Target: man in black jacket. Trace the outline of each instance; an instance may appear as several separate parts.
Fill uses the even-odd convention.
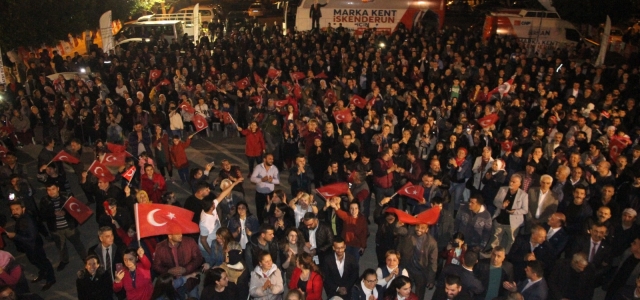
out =
[[[501,284],[506,281],[510,282],[514,281],[513,269],[513,265],[509,262],[505,260],[506,256],[505,249],[500,246],[495,246],[492,251],[490,259],[484,259],[479,262],[474,269],[474,272],[481,282],[485,290],[477,299],[492,299],[501,296],[506,296],[508,293]],[[493,280],[492,276],[500,276],[499,280]]]
[[[266,251],[270,253],[271,257],[275,259],[278,257],[278,248],[277,243],[274,239],[274,234],[275,230],[273,226],[268,224],[262,224],[260,227],[260,231],[254,234],[246,245],[245,254],[246,266],[251,268],[255,268],[259,262],[258,256],[262,251]]]
[[[303,218],[303,222],[300,224],[299,229],[302,233],[306,241],[305,248],[314,256],[314,260],[316,263],[320,263],[331,249],[334,236],[331,230],[327,225],[320,223],[315,213],[307,212]],[[309,234],[312,232],[316,233],[313,235]],[[311,240],[309,236],[313,237]]]
[[[126,198],[124,193],[121,188],[113,185],[110,182],[103,179],[97,179],[97,183],[91,180],[96,178],[88,178],[88,173],[84,171],[81,175],[81,182],[82,188],[86,191],[87,195],[91,194],[96,203],[96,209],[95,213],[96,217],[96,221],[99,221],[100,217],[105,214],[103,203],[106,200],[112,198],[118,200],[118,206],[125,207],[132,213],[132,207],[128,207],[128,203],[126,203]]]
[[[550,299],[556,300],[565,299],[593,299],[595,284],[595,269],[592,263],[589,264],[586,253],[578,252],[571,258],[566,258],[556,262],[548,282],[549,286],[549,293]]]
[[[43,197],[40,202],[40,216],[45,222],[54,240],[56,247],[60,254],[60,261],[56,271],[62,271],[70,261],[66,244],[67,239],[71,243],[82,260],[88,254],[82,242],[78,228],[78,222],[65,210],[64,205],[68,198],[68,195],[61,193],[59,188],[55,183],[51,183],[46,187],[47,195]]]
[[[13,240],[18,251],[25,253],[28,261],[38,268],[38,277],[32,280],[33,283],[46,279],[46,284],[43,286],[42,291],[48,290],[52,285],[56,283],[55,273],[51,264],[47,257],[43,247],[43,241],[38,233],[35,221],[29,214],[25,214],[26,209],[20,201],[14,201],[10,203],[10,208],[12,216],[15,220],[15,232],[6,232],[8,237]]]
[[[524,270],[527,265],[527,262],[535,260],[541,262],[545,272],[548,273],[552,269],[554,260],[555,260],[553,248],[546,239],[546,231],[540,226],[536,225],[531,230],[531,235],[522,235],[517,237],[507,257],[509,261],[513,263],[516,282],[519,282],[526,279],[526,275]]]

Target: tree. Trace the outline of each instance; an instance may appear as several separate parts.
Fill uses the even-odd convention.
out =
[[[126,20],[139,0],[0,0],[0,47],[4,50],[9,50],[20,46],[31,47],[39,47],[44,44],[53,45],[59,40],[67,40],[69,34],[76,35],[80,34],[87,30],[96,30],[99,26],[99,18],[106,10],[112,10],[114,19]]]
[[[613,24],[624,22],[630,17],[633,10],[633,4],[632,0],[610,0],[606,1],[598,0],[553,0],[553,5],[556,9],[561,17],[571,22],[585,24],[597,25],[604,22],[607,15],[609,15]]]

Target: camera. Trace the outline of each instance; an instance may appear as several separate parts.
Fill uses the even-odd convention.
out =
[[[455,241],[451,241],[453,242],[450,242],[451,246],[455,248],[457,248],[461,245],[457,242]]]

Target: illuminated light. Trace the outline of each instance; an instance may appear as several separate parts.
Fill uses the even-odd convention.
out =
[[[80,71],[82,73],[86,73],[86,69],[85,68],[81,68]]]
[[[384,45],[386,44],[381,42],[379,45],[380,48],[385,48],[386,45]]]

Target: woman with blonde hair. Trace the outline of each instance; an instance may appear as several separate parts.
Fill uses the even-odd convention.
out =
[[[311,202],[312,200],[311,196],[307,193],[303,192],[299,192],[294,198],[289,201],[289,205],[294,212],[295,222],[295,228],[299,227],[300,222],[304,215],[308,212],[312,212],[317,215],[318,210],[314,203]]]

